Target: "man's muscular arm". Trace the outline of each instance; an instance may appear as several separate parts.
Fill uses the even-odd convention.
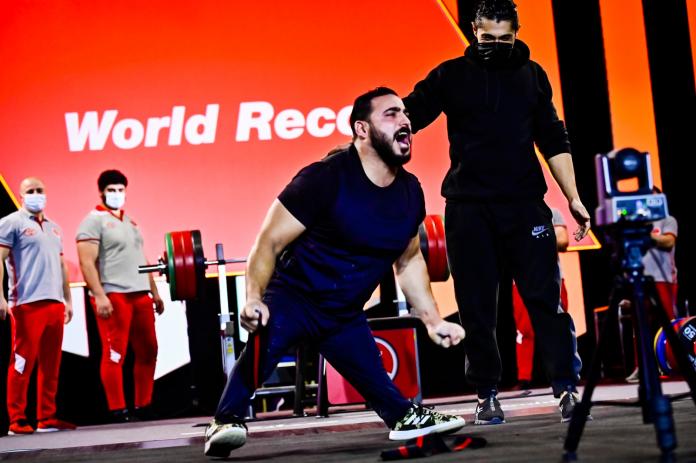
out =
[[[268,212],[248,258],[246,274],[246,303],[240,317],[242,326],[250,332],[254,332],[258,327],[259,322],[264,327],[267,323],[270,315],[268,308],[262,301],[262,297],[274,271],[277,257],[287,246],[305,231],[304,225],[291,214],[280,201],[275,199]]]
[[[408,301],[413,308],[414,314],[422,320],[428,330],[429,335],[436,344],[446,347],[458,344],[465,336],[464,330],[460,325],[444,321],[438,312],[437,305],[432,293],[426,263],[420,250],[419,239],[417,234],[411,241],[408,247],[395,264],[397,279]]]

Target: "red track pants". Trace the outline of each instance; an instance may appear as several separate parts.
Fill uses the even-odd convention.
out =
[[[37,419],[41,421],[55,416],[56,409],[55,398],[58,386],[59,370],[61,358],[65,307],[61,301],[43,300],[17,306],[11,309],[12,331],[12,352],[9,367],[7,389],[7,402],[9,418],[11,423],[26,419],[25,411],[27,403],[27,394],[31,375],[38,359],[37,404]]]
[[[157,343],[155,331],[153,301],[147,292],[136,292],[134,293],[111,293],[107,295],[113,306],[113,314],[108,318],[96,317],[102,346],[101,377],[105,391],[109,410],[117,410],[126,408],[123,386],[123,378],[122,369],[129,341],[134,353],[134,371],[135,407],[145,407],[151,403],[157,354]],[[92,297],[92,308],[96,306]]]

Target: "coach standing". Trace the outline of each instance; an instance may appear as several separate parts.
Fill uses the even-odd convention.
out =
[[[60,227],[44,215],[46,200],[46,187],[39,178],[30,177],[23,180],[20,185],[22,208],[0,220],[0,259],[4,260],[8,270],[9,288],[8,300],[0,290],[0,319],[5,319],[9,311],[12,322],[12,350],[8,374],[7,404],[10,422],[9,434],[32,434],[35,430],[29,423],[25,413],[29,383],[34,366],[38,360],[37,403],[38,432],[48,432],[76,428],[73,424],[57,419],[55,399],[57,390],[62,349],[63,325],[68,323],[72,317],[71,299],[67,268],[62,256],[62,233]],[[3,278],[3,268],[0,264],[0,282]]]

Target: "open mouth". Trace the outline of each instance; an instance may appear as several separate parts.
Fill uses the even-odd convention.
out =
[[[410,147],[411,143],[411,132],[409,127],[405,127],[400,129],[396,132],[394,137],[397,143],[401,146]]]

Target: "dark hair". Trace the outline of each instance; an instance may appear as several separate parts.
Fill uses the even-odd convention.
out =
[[[354,125],[356,121],[367,121],[372,111],[372,100],[375,98],[386,95],[393,95],[398,96],[398,94],[392,89],[385,87],[378,87],[359,96],[355,99],[349,119],[354,138],[357,136]]]
[[[510,21],[515,32],[519,30],[519,20],[517,12],[516,5],[513,0],[482,0],[475,9],[474,21],[478,28],[480,27],[484,18],[498,22],[503,21]]]
[[[108,185],[119,184],[128,185],[128,181],[125,175],[121,172],[117,170],[106,170],[99,175],[98,182],[99,191],[103,191]]]

